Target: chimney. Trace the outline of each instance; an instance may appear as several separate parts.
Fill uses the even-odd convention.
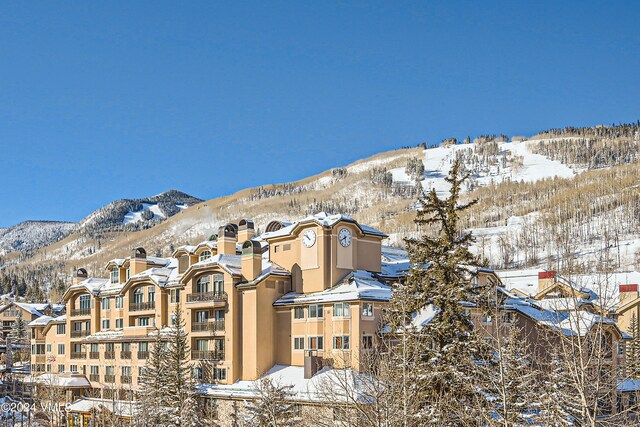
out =
[[[545,271],[538,273],[538,292],[546,289],[554,285],[556,281],[556,271]]]
[[[236,255],[237,231],[237,226],[234,224],[227,224],[227,225],[220,227],[218,231],[217,244],[217,254]]]
[[[88,274],[85,268],[78,268],[74,273],[72,279],[72,285],[75,285],[80,283],[88,278]]]
[[[134,250],[130,260],[129,271],[130,278],[131,277],[144,271],[147,269],[147,255],[145,249],[141,247],[139,247]]]
[[[246,279],[247,281],[251,281],[257,278],[260,274],[262,270],[262,252],[260,243],[254,240],[248,240],[243,243],[241,263],[242,274]]]
[[[241,219],[238,223],[238,242],[244,242],[252,239],[256,234],[253,220],[249,219]]]
[[[622,305],[639,297],[638,289],[638,284],[621,284],[619,287],[620,303]]]

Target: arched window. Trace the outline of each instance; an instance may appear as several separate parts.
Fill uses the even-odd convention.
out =
[[[209,292],[210,277],[207,275],[199,278],[196,283],[196,293],[204,293]]]
[[[118,283],[119,281],[119,270],[117,267],[113,267],[110,273],[111,283]]]
[[[143,291],[141,287],[139,287],[135,289],[133,293],[133,302],[136,303],[142,303],[143,301]]]
[[[199,261],[203,261],[211,257],[211,252],[207,250],[206,250],[202,252],[199,257]]]

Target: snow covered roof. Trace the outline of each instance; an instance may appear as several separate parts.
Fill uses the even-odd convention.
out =
[[[233,275],[242,275],[241,255],[221,254],[217,254],[213,256],[193,264],[185,273],[185,274],[194,269],[202,268],[216,265],[221,267],[224,270]],[[268,260],[268,256],[263,256],[262,261],[261,272],[256,279],[251,282],[255,283],[259,282],[270,275],[276,275],[289,276],[291,272]]]
[[[68,388],[79,387],[91,387],[90,383],[84,375],[74,374],[59,374],[46,373],[36,376],[26,376],[23,381],[26,383],[39,384],[43,384]]]
[[[41,326],[46,326],[50,321],[54,319],[54,317],[46,315],[42,315],[34,320],[27,324],[28,327]]]
[[[69,286],[65,292],[65,296],[71,291],[80,289],[84,289],[93,294],[97,294],[100,289],[105,286],[109,284],[110,280],[105,278],[89,278],[79,283]]]
[[[392,289],[378,280],[373,273],[363,270],[356,270],[345,277],[341,283],[323,291],[311,293],[303,294],[291,292],[284,295],[275,302],[273,306],[284,306],[300,304],[321,303],[339,301],[368,300],[381,301],[385,302],[391,300]]]
[[[351,369],[334,369],[330,367],[326,367],[317,372],[313,377],[308,379],[304,379],[304,367],[300,366],[275,365],[260,378],[271,380],[275,385],[289,387],[293,400],[305,402],[327,402],[328,398],[337,401],[351,401],[355,400],[362,401],[364,396],[365,375]],[[220,398],[241,399],[251,399],[256,398],[260,381],[241,380],[229,385],[223,384],[201,384],[197,385],[199,394]],[[346,383],[350,383],[348,387],[341,386]],[[350,397],[345,393],[351,393]]]
[[[167,283],[178,276],[178,259],[172,258],[169,264],[165,267],[155,267],[147,269],[142,272],[130,277],[129,281],[130,280],[148,279],[156,284],[161,287],[165,286]]]
[[[150,256],[146,256],[145,260],[149,263],[151,263],[157,266],[167,266],[170,262],[172,258],[156,257]],[[111,264],[115,264],[119,267],[123,267],[126,262],[131,260],[132,258],[131,256],[124,258],[115,258],[108,261],[107,266]]]
[[[635,392],[640,391],[640,379],[633,379],[629,378],[629,379],[620,380],[618,381],[617,390],[621,392]]]
[[[125,417],[130,417],[136,410],[138,404],[134,401],[126,401],[106,399],[92,398],[83,397],[66,406],[66,410],[69,412],[82,413],[91,413],[94,411],[99,411],[103,408],[118,416]]]
[[[28,312],[29,312],[33,315],[41,316],[46,309],[51,305],[47,303],[32,303],[12,302],[17,306]]]
[[[266,240],[289,235],[300,225],[308,223],[315,223],[323,227],[330,227],[341,221],[352,223],[357,225],[364,234],[380,236],[381,237],[387,237],[386,234],[372,227],[366,225],[360,224],[352,218],[345,215],[339,214],[330,215],[324,212],[320,212],[309,216],[297,222],[294,222],[276,231],[262,233],[259,238]]]

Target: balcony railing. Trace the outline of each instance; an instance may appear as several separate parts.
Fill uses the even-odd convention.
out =
[[[71,352],[71,359],[84,359],[85,357],[85,353],[83,352]]]
[[[121,359],[131,359],[131,351],[121,351],[120,356]]]
[[[154,310],[155,308],[155,301],[151,301],[153,302],[146,302],[130,303],[129,306],[129,311],[137,311],[150,310]]]
[[[72,317],[81,316],[86,316],[91,314],[91,309],[89,308],[80,308],[78,309],[71,309],[70,314]]]
[[[88,330],[72,330],[71,333],[71,338],[76,338],[85,337],[91,334],[92,333]]]
[[[204,322],[196,322],[192,323],[192,332],[205,332],[224,331],[225,329],[224,323],[224,319],[217,319],[219,320]]]
[[[100,379],[100,375],[98,374],[90,374],[90,381],[94,381],[98,382]]]
[[[191,352],[192,360],[220,360],[224,358],[224,351],[201,351],[195,350]]]
[[[99,357],[100,353],[98,352],[90,352],[89,355],[90,359],[99,359]]]
[[[107,383],[114,383],[115,381],[115,375],[105,375],[104,377],[104,381]]]
[[[140,359],[148,359],[149,353],[148,351],[138,351],[137,354],[137,358]]]
[[[115,352],[113,351],[109,351],[105,352],[105,359],[115,359]]]
[[[227,301],[227,292],[198,292],[196,293],[192,293],[187,295],[187,302],[198,302],[219,301],[223,301],[221,302]]]
[[[121,376],[121,382],[124,384],[131,384],[132,380],[132,377],[130,376]]]

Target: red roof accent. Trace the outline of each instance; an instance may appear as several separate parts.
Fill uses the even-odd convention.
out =
[[[538,275],[538,279],[546,279],[555,278],[556,274],[556,272],[554,271],[546,271],[544,272],[539,272]]]
[[[622,293],[629,292],[637,292],[638,290],[638,284],[621,284],[619,287],[619,291]]]

